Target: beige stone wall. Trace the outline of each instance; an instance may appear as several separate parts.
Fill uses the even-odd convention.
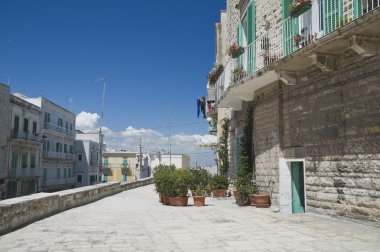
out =
[[[255,1],[256,7],[256,37],[259,37],[269,29],[273,27],[282,21],[282,1],[278,0],[257,0]]]

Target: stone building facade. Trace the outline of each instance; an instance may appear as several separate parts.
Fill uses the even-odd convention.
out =
[[[379,2],[371,7],[360,5],[361,1],[335,0],[337,7],[345,10],[341,13],[350,14],[351,19],[341,15],[335,19],[331,18],[335,7],[326,7],[326,0],[315,0],[309,10],[297,16],[289,14],[289,1],[257,1],[240,0],[236,9],[236,1],[227,1],[227,19],[234,24],[227,24],[229,37],[228,43],[235,41],[239,42],[231,27],[237,27],[236,23],[243,21],[248,8],[253,8],[255,17],[253,42],[249,45],[245,40],[241,45],[246,48],[244,54],[235,60],[229,59],[244,70],[244,75],[237,79],[218,79],[222,91],[217,100],[217,107],[231,110],[230,140],[231,162],[229,174],[232,178],[236,173],[239,161],[239,138],[249,128],[253,161],[252,168],[255,180],[260,190],[270,192],[272,204],[279,206],[281,212],[288,213],[306,212],[310,211],[334,216],[380,223],[380,120],[380,85],[380,56],[379,35],[380,15]],[[238,8],[238,19],[228,17],[228,13],[236,13]],[[228,75],[226,66],[222,78]],[[293,39],[298,34],[300,41]],[[247,35],[247,30],[243,30],[243,34]],[[308,29],[314,33],[304,32]]]
[[[10,130],[10,126],[9,122],[10,118],[10,100],[9,98],[10,94],[10,90],[9,86],[0,83],[0,119],[1,117],[0,124],[0,200],[6,198],[6,188],[8,172],[8,139]]]

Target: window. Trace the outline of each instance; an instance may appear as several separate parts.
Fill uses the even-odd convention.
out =
[[[66,178],[67,174],[67,170],[68,169],[64,168],[64,178]]]
[[[31,154],[30,159],[31,159],[30,162],[30,166],[31,168],[35,168],[36,166],[36,154]]]
[[[28,154],[26,153],[22,153],[21,160],[22,158],[22,168],[27,168],[28,166],[28,159],[27,161],[28,157]]]
[[[33,127],[32,132],[33,134],[37,134],[37,122],[35,121],[33,121]]]
[[[75,153],[73,151],[73,145],[70,145],[69,148],[69,153],[71,154]]]
[[[70,128],[71,132],[73,129],[73,125],[74,124],[70,123]]]
[[[77,176],[77,183],[82,183],[82,176],[83,175],[79,174]]]
[[[128,162],[128,160],[127,159],[123,159],[122,167],[125,168],[127,168]]]
[[[50,121],[50,113],[45,112],[44,117],[44,121],[45,123],[49,123]]]
[[[65,129],[68,130],[68,122],[66,120],[65,125]]]
[[[15,169],[17,169],[18,163],[17,165],[18,161],[18,153],[16,152],[12,152],[12,159],[11,166],[12,170]]]
[[[14,132],[18,132],[19,128],[19,116],[15,115],[14,120]]]
[[[29,132],[29,120],[25,118],[24,119],[23,131],[25,132]]]
[[[62,118],[58,118],[58,126],[63,127],[63,119]]]
[[[82,161],[82,157],[83,158],[81,153],[79,153],[78,156],[78,161]]]
[[[61,169],[59,168],[57,168],[57,179],[61,178],[60,177]]]
[[[107,158],[105,158],[104,161],[103,165],[105,169],[106,168],[109,168],[109,163]]]
[[[44,140],[43,143],[43,150],[44,152],[48,152],[49,151],[49,147],[50,143],[49,140]]]
[[[69,168],[68,171],[68,176],[70,179],[71,175],[71,168]]]
[[[56,152],[62,152],[62,144],[58,142],[56,144]]]
[[[64,144],[64,153],[67,153],[67,144]]]

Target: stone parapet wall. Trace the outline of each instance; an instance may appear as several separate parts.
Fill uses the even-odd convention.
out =
[[[72,208],[84,205],[121,192],[153,183],[153,177],[141,180],[123,184],[115,183],[107,183],[67,190],[54,193],[41,193],[0,201],[0,235],[2,235],[33,222]]]

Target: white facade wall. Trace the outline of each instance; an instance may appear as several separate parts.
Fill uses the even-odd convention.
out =
[[[11,94],[10,99],[11,112],[10,119],[10,136],[8,154],[9,152],[8,171],[9,169],[8,193],[8,197],[16,197],[38,192],[37,191],[39,170],[40,170],[40,150],[42,137],[41,136],[42,128],[40,114],[41,116],[40,108]]]
[[[153,169],[159,165],[167,165],[172,164],[170,165],[175,165],[176,168],[180,168],[189,169],[190,167],[190,157],[186,155],[180,154],[172,154],[170,159],[170,154],[163,154],[159,155],[150,155],[150,165],[152,169]]]
[[[75,183],[75,172],[74,168],[75,156],[74,150],[75,138],[75,114],[44,98],[24,98],[22,98],[40,107],[42,113],[41,116],[41,120],[43,123],[43,146],[41,147],[42,157],[42,169],[40,169],[40,181],[39,188],[44,191],[48,191],[59,190],[73,187]]]
[[[101,176],[100,174],[101,152],[99,143],[89,140],[75,140],[75,152],[76,154],[75,169],[76,187],[85,186],[90,185],[97,184]],[[82,179],[78,179],[78,174]],[[79,135],[85,135],[84,133]]]

